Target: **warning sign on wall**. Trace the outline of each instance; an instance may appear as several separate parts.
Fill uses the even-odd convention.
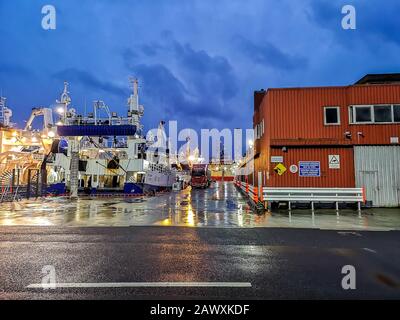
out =
[[[329,155],[329,169],[340,169],[340,155]]]
[[[277,165],[274,169],[274,170],[278,175],[282,176],[287,170],[287,168],[281,163]]]

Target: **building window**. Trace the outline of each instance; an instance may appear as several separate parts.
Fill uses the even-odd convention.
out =
[[[387,105],[388,106],[374,106],[374,116],[375,122],[392,122],[392,113],[391,106]]]
[[[324,110],[324,124],[327,125],[340,125],[340,111],[339,107],[325,107]]]
[[[372,116],[371,107],[367,106],[369,107],[355,107],[355,121],[358,122],[371,122],[372,120]]]
[[[260,135],[259,132],[260,132],[259,128],[259,124],[258,123],[255,127],[254,132],[255,130],[255,137],[256,141],[258,139],[260,139]]]
[[[394,121],[396,122],[400,122],[400,105],[395,105],[393,106],[394,114]]]
[[[400,122],[400,105],[363,105],[361,106],[350,106],[349,111],[349,115],[350,123],[355,124],[387,123],[396,123]]]
[[[263,136],[265,132],[265,123],[263,118],[262,123],[262,131],[261,136]]]
[[[256,125],[254,129],[255,135],[255,139],[259,139],[263,136],[265,128],[264,127],[264,120],[263,120],[258,124]]]

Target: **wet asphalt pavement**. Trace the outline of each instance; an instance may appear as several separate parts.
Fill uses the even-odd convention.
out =
[[[264,215],[255,215],[231,183],[216,184],[209,190],[190,190],[162,195],[156,198],[102,199],[83,199],[73,202],[67,199],[47,199],[0,205],[0,299],[332,299],[364,298],[369,299],[400,299],[400,231],[386,231],[399,229],[399,210],[369,210],[360,215],[353,211],[342,211],[339,216],[329,211],[317,211],[315,215],[305,211],[268,213]],[[343,291],[341,270],[346,264],[356,267],[356,290]],[[56,283],[75,288],[60,288],[44,290],[41,286],[44,266],[54,266]],[[179,283],[186,285],[172,288],[164,286]],[[199,283],[212,286],[198,288]]]
[[[354,233],[331,231],[292,229],[239,229],[159,227],[101,228],[70,228],[0,227],[0,299],[224,299],[346,299],[353,298],[400,299],[400,275],[399,232],[366,232]],[[238,288],[121,288],[27,289],[27,285],[41,283],[43,275],[42,268],[47,265],[55,266],[57,283],[86,283],[179,282],[231,282],[250,283],[252,287]],[[356,268],[356,290],[346,291],[341,288],[342,266],[351,264]]]
[[[0,204],[0,226],[61,226],[65,227],[128,226],[173,226],[235,228],[270,227],[363,230],[400,230],[400,209],[376,209],[364,210],[360,217],[355,210],[341,210],[338,216],[334,210],[317,210],[314,215],[308,210],[295,210],[289,214],[286,210],[258,215],[253,212],[242,195],[238,193],[233,183],[216,183],[206,190],[188,189],[181,192],[173,192],[153,197],[125,198],[82,198],[76,201],[72,201],[67,198],[50,198]]]

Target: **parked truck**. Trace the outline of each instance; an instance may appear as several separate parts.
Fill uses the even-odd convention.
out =
[[[191,186],[194,188],[207,188],[210,186],[211,180],[211,171],[209,170],[209,166],[206,164],[196,164],[192,166],[191,175]]]

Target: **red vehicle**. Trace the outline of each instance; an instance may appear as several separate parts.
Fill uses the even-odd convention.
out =
[[[210,186],[211,178],[211,172],[207,164],[196,164],[192,166],[191,177],[191,186],[195,188],[207,188]]]

